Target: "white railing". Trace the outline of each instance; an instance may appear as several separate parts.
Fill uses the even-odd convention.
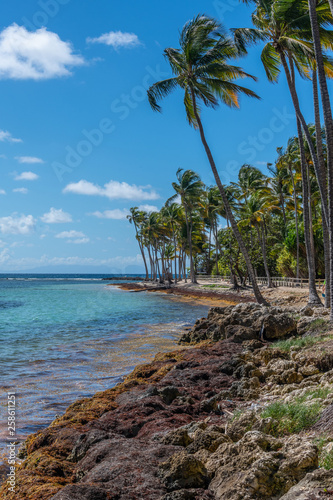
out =
[[[271,279],[274,286],[279,287],[304,288],[309,288],[309,279],[301,278],[274,277],[273,277]],[[200,280],[205,280],[215,282],[231,282],[230,276],[225,276],[197,274],[196,278]],[[257,284],[268,285],[268,277],[257,277]],[[316,279],[316,285],[319,289],[323,286],[325,279]],[[248,277],[245,283],[250,285],[250,281]]]

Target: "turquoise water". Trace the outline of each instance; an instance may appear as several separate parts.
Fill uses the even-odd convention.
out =
[[[207,307],[184,302],[163,294],[125,292],[102,281],[100,276],[81,276],[71,277],[57,276],[5,277],[0,275],[0,381],[3,396],[0,407],[0,444],[7,438],[7,391],[15,391],[17,398],[17,426],[19,438],[23,439],[28,434],[48,424],[58,415],[64,412],[67,406],[78,398],[90,396],[97,391],[112,387],[137,364],[149,360],[157,352],[173,348],[183,328],[194,323],[196,319],[207,314]]]

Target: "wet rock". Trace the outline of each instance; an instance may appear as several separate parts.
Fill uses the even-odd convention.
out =
[[[160,465],[159,474],[166,487],[169,491],[185,488],[205,488],[208,484],[208,480],[207,471],[203,463],[193,456],[183,451],[174,455],[168,460]]]
[[[176,386],[168,386],[164,387],[158,391],[160,395],[166,404],[169,405],[178,397],[182,395],[181,394]]]
[[[107,493],[102,489],[94,487],[77,485],[70,485],[72,486],[67,486],[54,496],[53,495],[52,500],[107,500],[108,498]]]
[[[83,458],[88,450],[95,444],[110,437],[107,433],[97,429],[87,433],[81,434],[76,443],[72,451],[68,457],[68,460],[72,461],[77,462]]]

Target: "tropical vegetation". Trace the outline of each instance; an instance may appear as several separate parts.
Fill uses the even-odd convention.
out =
[[[316,277],[326,278],[326,305],[330,307],[333,321],[333,281],[330,276],[333,265],[333,124],[328,81],[333,75],[333,62],[331,56],[333,41],[331,0],[244,0],[253,10],[251,27],[228,30],[212,17],[200,14],[185,24],[180,33],[179,48],[166,48],[164,55],[173,73],[173,77],[154,83],[148,90],[148,99],[153,111],[161,111],[160,102],[178,87],[183,93],[183,103],[188,124],[197,129],[217,186],[205,186],[198,175],[189,168],[177,170],[177,182],[173,183],[174,193],[159,213],[146,214],[136,208],[132,210],[130,218],[136,228],[136,234],[146,267],[147,278],[150,270],[152,279],[185,279],[188,260],[191,281],[195,283],[197,271],[222,273],[230,275],[235,287],[244,284],[246,276],[250,279],[257,301],[265,303],[255,278],[259,275],[266,275],[268,286],[273,286],[271,276],[278,275],[300,278],[307,277],[309,281],[309,304],[322,305],[316,287]],[[240,79],[256,80],[256,76],[246,72],[237,64],[237,60],[247,55],[253,45],[260,45],[261,60],[270,84],[285,78],[295,112],[295,135],[284,145],[278,145],[276,156],[263,172],[252,165],[244,165],[240,170],[237,181],[223,186],[219,174],[224,165],[217,166],[210,146],[207,141],[201,111],[203,106],[216,109],[220,103],[230,107],[239,107],[239,96],[260,98],[253,90],[238,83]],[[302,87],[302,79],[312,81],[313,123],[308,123],[299,98]]]

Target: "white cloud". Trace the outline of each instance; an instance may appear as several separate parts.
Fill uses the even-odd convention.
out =
[[[12,192],[17,193],[26,194],[28,193],[28,189],[26,188],[17,188],[12,190],[14,191]]]
[[[129,210],[125,209],[116,209],[112,210],[107,210],[103,212],[101,212],[97,211],[91,214],[92,215],[96,217],[101,218],[119,220],[126,219],[127,215],[131,214],[130,213]]]
[[[3,217],[0,218],[0,231],[4,234],[20,234],[24,235],[29,234],[34,231],[35,225],[35,221],[32,215],[23,215],[19,216],[16,214],[11,215],[13,216]]]
[[[67,223],[72,222],[72,216],[68,213],[65,212],[61,209],[56,209],[52,207],[49,212],[44,214],[41,218],[42,222],[49,224],[60,223]]]
[[[7,141],[10,142],[17,143],[22,142],[22,140],[17,138],[14,138],[8,131],[0,130],[0,141],[3,142]],[[5,158],[5,155],[1,155],[2,158]]]
[[[80,244],[84,244],[90,242],[90,240],[84,233],[79,231],[72,230],[70,231],[64,231],[60,233],[55,236],[57,238],[64,239],[68,239],[67,243]]]
[[[86,237],[82,238],[73,240],[68,240],[67,244],[68,243],[79,244],[85,244],[91,241],[90,240],[88,237]]]
[[[65,238],[69,239],[76,238],[83,238],[87,236],[82,232],[72,230],[70,231],[64,231],[60,233],[55,236],[57,238]]]
[[[5,195],[6,193],[6,191],[2,189],[0,189],[0,195]]]
[[[18,157],[15,157],[15,158],[19,163],[24,164],[41,164],[45,162],[41,159],[42,158],[27,156],[22,156]]]
[[[23,180],[28,181],[33,181],[38,179],[39,177],[38,175],[30,171],[26,172],[22,172],[21,174],[15,176],[14,179],[14,180],[19,181]]]
[[[118,31],[113,31],[104,34],[99,37],[95,38],[87,38],[87,43],[99,43],[111,46],[115,49],[124,48],[132,48],[142,44],[141,43],[137,35],[133,33],[129,33]]]
[[[70,68],[84,64],[84,60],[81,56],[74,54],[72,45],[68,42],[63,42],[57,34],[49,31],[44,27],[33,32],[28,31],[25,27],[14,24],[4,29],[0,34],[0,78],[4,79],[32,79],[36,80],[67,76],[71,74]]]
[[[149,213],[152,212],[157,212],[158,210],[159,209],[155,206],[150,205],[146,204],[145,205],[141,205],[138,207],[140,211],[141,210]]]
[[[63,191],[65,193],[72,193],[84,195],[88,195],[103,196],[112,199],[142,200],[154,200],[160,198],[156,191],[150,188],[150,186],[137,186],[134,184],[130,185],[125,182],[120,182],[111,180],[102,187],[85,180],[80,180],[79,182],[70,184],[65,187]]]

